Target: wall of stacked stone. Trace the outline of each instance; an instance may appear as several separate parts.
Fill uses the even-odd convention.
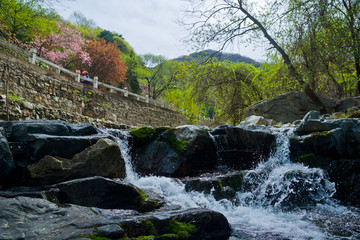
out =
[[[108,91],[94,88],[77,82],[73,79],[56,73],[14,57],[0,51],[0,91],[2,96],[0,100],[0,114],[1,120],[15,120],[38,119],[59,119],[71,122],[89,122],[100,127],[123,126],[152,126],[156,127],[163,126],[176,126],[188,124],[187,117],[178,112],[149,103],[139,101],[133,98],[124,96],[118,93],[111,93]]]

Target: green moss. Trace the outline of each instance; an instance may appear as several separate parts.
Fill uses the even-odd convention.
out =
[[[139,223],[142,223],[138,226],[141,230],[142,236],[139,236],[139,232],[133,231],[135,232],[127,232],[127,236],[119,240],[145,240],[154,239],[159,240],[159,239],[163,240],[170,239],[186,239],[198,230],[196,228],[194,225],[188,223],[184,223],[174,220],[165,221],[157,222],[153,222],[149,220],[144,220]],[[127,228],[122,224],[118,224],[124,229]]]
[[[149,240],[158,239],[154,237],[156,236],[150,235],[148,236],[141,236],[134,238],[130,239],[133,240]]]
[[[98,230],[97,226],[94,227],[95,233],[96,234],[90,234],[84,237],[95,240],[109,240],[109,238],[107,238],[101,235],[101,234]]]
[[[328,131],[324,131],[320,132],[313,132],[309,135],[314,136],[328,136],[332,134],[332,132]]]
[[[299,155],[299,159],[304,160],[309,159],[314,160],[316,158],[314,153],[306,153],[308,154],[304,154],[300,156]]]
[[[148,234],[155,236],[159,235],[158,234],[158,233],[153,223],[149,220],[146,220],[148,221],[143,222],[145,230],[146,230]]]
[[[155,131],[155,129],[151,127],[141,127],[131,130],[130,133],[131,135],[139,140],[149,140],[154,137]]]
[[[90,211],[91,210],[95,215],[99,215],[100,214],[96,212],[92,207],[88,207]]]
[[[226,183],[226,185],[230,186],[232,188],[236,191],[240,191],[241,190],[243,185],[244,173],[242,172],[238,174],[231,177]]]
[[[102,237],[100,233],[95,233],[97,234],[91,234],[84,237],[87,238],[95,240],[110,240],[109,238],[103,237]]]
[[[149,127],[139,127],[141,128],[137,128],[130,131],[130,134],[134,137],[134,141],[138,148],[140,152],[145,152],[148,145],[159,137],[159,135],[168,129],[168,128],[163,127],[154,129],[155,128]]]
[[[220,191],[223,191],[223,185],[221,179],[217,179],[216,182],[218,187]],[[215,187],[216,189],[216,186]]]
[[[180,153],[185,150],[186,147],[188,143],[186,140],[180,141],[178,140],[174,134],[174,128],[169,128],[165,133],[166,139],[172,149],[176,151],[178,153]]]
[[[175,239],[179,239],[179,236],[175,234],[164,234],[155,238],[157,239],[155,240],[164,240]]]
[[[313,132],[306,136],[303,140],[304,143],[311,142],[315,139],[323,137],[327,137],[333,134],[331,133],[333,132],[327,131],[323,131],[321,132]]]
[[[316,158],[316,157],[314,153],[309,153],[301,155],[298,157],[300,161],[301,162],[308,166],[312,166],[314,161]]]
[[[140,194],[140,199],[136,200],[140,202],[140,207],[139,211],[142,212],[146,212],[153,211],[158,205],[158,201],[154,199],[151,199],[149,195],[146,195],[144,191],[142,189],[138,188],[137,188]]]
[[[189,237],[198,230],[196,228],[193,224],[187,223],[183,223],[172,219],[167,226],[164,227],[165,234],[173,234],[178,236],[179,237]]]

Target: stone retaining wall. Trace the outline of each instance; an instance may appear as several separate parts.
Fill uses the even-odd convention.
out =
[[[98,89],[76,82],[72,79],[32,64],[4,53],[0,51],[0,91],[2,95],[0,102],[0,120],[51,119],[60,119],[72,122],[88,122],[100,127],[143,126],[176,126],[188,124],[188,119],[180,113],[149,103],[139,101],[130,97],[125,97],[117,93],[110,93],[109,91]]]

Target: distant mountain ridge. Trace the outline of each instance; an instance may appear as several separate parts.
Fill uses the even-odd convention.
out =
[[[181,56],[172,60],[181,62],[182,61],[191,62],[189,61],[197,60],[201,62],[205,61],[209,58],[215,58],[220,61],[228,61],[236,63],[237,62],[244,62],[250,64],[252,64],[257,67],[261,64],[255,60],[248,57],[243,56],[239,54],[229,53],[224,53],[209,49],[207,50],[206,50],[189,54],[190,55]]]

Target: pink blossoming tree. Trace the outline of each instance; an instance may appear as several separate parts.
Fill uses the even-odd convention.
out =
[[[30,43],[25,45],[28,48],[36,48],[39,56],[44,58],[55,63],[64,67],[68,67],[72,64],[79,65],[84,65],[91,66],[91,61],[90,56],[86,50],[88,45],[90,41],[83,38],[80,32],[64,23],[60,21],[57,32],[49,35],[45,36],[36,35]]]

